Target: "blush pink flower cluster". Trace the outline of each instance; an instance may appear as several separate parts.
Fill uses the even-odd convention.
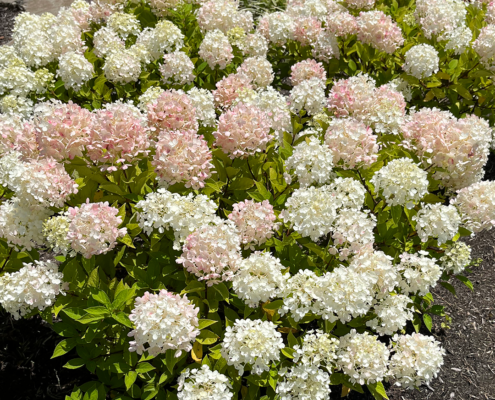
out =
[[[339,37],[344,37],[352,35],[358,33],[358,26],[357,19],[353,15],[348,12],[337,12],[330,15],[329,16],[326,21],[326,29],[334,34]]]
[[[408,148],[414,150],[421,159],[425,167],[432,165],[443,170],[435,173],[435,177],[441,180],[446,187],[460,189],[480,180],[483,175],[483,168],[487,161],[491,138],[491,129],[486,121],[474,115],[457,120],[450,112],[437,109],[424,108],[419,111],[411,114],[405,123],[400,127],[404,138],[404,145]]]
[[[180,182],[184,183],[187,188],[191,187],[196,190],[204,187],[204,181],[210,177],[212,173],[213,164],[211,164],[212,154],[204,137],[197,135],[195,131],[188,130],[184,131],[163,131],[159,134],[154,157],[152,163],[157,174],[157,178],[163,186],[168,186]]]
[[[319,63],[313,59],[309,59],[302,61],[295,64],[291,67],[291,82],[293,86],[299,85],[302,81],[307,80],[313,78],[319,78],[324,84],[326,81],[326,72],[324,67],[322,63]]]
[[[236,158],[245,158],[258,152],[264,151],[267,145],[274,137],[270,132],[271,122],[263,111],[254,105],[248,105],[240,103],[219,117],[219,122],[218,129],[214,134],[216,140],[215,144],[233,159]]]
[[[239,93],[245,90],[253,90],[253,87],[251,83],[249,78],[244,74],[231,74],[225,77],[216,84],[217,89],[212,92],[216,104],[222,108],[226,108],[230,107],[235,100],[239,97]]]
[[[0,157],[12,151],[19,152],[25,158],[35,157],[38,153],[38,149],[34,127],[33,125],[27,122],[23,121],[18,117],[4,115],[0,115]]]
[[[174,131],[178,130],[181,131],[190,130],[197,131],[199,127],[196,117],[195,109],[189,97],[184,92],[175,90],[166,90],[155,101],[148,105],[148,113],[147,115],[150,126],[155,128],[157,131],[164,130]]]
[[[273,207],[267,199],[260,203],[251,200],[246,200],[233,205],[233,211],[228,216],[229,220],[234,222],[239,232],[240,239],[245,248],[253,248],[253,245],[261,245],[271,238],[275,229],[277,229],[277,224],[275,223],[276,217],[274,213]]]
[[[123,222],[121,217],[117,215],[119,210],[113,207],[109,206],[108,202],[102,203],[89,203],[89,199],[79,207],[69,208],[67,214],[69,221],[69,230],[67,234],[67,239],[72,249],[81,254],[88,259],[95,255],[103,254],[113,249],[116,245],[117,239],[125,236],[127,232],[126,228],[119,229],[119,225]]]
[[[103,167],[109,171],[116,170],[116,164],[122,164],[122,169],[126,169],[131,164],[143,156],[147,155],[150,144],[149,137],[149,132],[140,113],[132,106],[122,103],[115,103],[110,106],[95,112],[95,122],[90,132],[90,142],[87,146],[88,155],[92,161],[111,166]]]
[[[299,42],[303,46],[307,46],[315,43],[318,37],[323,30],[321,22],[315,17],[305,17],[295,20],[294,39]]]
[[[177,259],[177,263],[182,265],[190,273],[194,274],[198,279],[207,281],[208,286],[211,286],[222,281],[230,281],[238,269],[238,265],[241,258],[240,238],[234,224],[230,221],[223,221],[216,225],[204,225],[186,238],[181,257]]]
[[[381,11],[368,11],[366,12],[361,12],[357,19],[358,29],[358,40],[366,44],[370,45],[378,50],[391,54],[404,43],[404,39],[401,30],[391,17],[385,14]]]
[[[362,122],[353,118],[336,118],[331,121],[325,135],[325,144],[331,149],[334,164],[340,166],[345,169],[366,168],[370,166],[377,160],[379,147],[377,144],[377,138],[373,133],[372,129],[367,126]]]
[[[70,101],[68,104],[56,103],[51,104],[47,103],[39,108],[34,120],[36,128],[36,135],[41,155],[52,157],[58,161],[72,159],[77,156],[81,157],[86,146],[89,142],[90,133],[93,128],[94,121],[93,114],[89,111]]]

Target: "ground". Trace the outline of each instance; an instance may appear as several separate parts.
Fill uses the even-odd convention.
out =
[[[473,258],[480,258],[484,261],[468,275],[474,286],[474,292],[458,281],[453,283],[457,293],[457,298],[441,286],[432,291],[437,303],[445,305],[452,320],[449,330],[440,327],[440,319],[435,320],[432,334],[441,342],[446,350],[445,363],[438,378],[427,387],[422,387],[420,391],[408,391],[387,385],[390,400],[469,400],[474,399],[495,400],[495,228],[466,241],[473,247]],[[0,391],[2,399],[13,400],[64,399],[74,385],[90,380],[89,373],[83,369],[69,370],[61,367],[70,359],[76,357],[71,354],[50,361],[54,346],[61,340],[40,317],[16,321],[0,310]],[[23,9],[15,4],[23,4],[29,11],[38,13],[48,11],[56,13],[57,4],[69,5],[72,0],[28,0],[19,2],[0,0],[0,45],[10,42],[14,17]],[[486,167],[486,180],[495,180],[495,157],[492,155]],[[372,400],[372,395],[352,392],[348,395],[347,400]],[[342,388],[332,387],[332,399],[340,398]]]

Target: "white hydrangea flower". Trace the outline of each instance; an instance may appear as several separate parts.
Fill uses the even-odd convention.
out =
[[[76,20],[75,20],[72,12],[67,9],[61,9],[57,17],[57,19],[51,26],[48,31],[51,39],[54,52],[57,58],[66,53],[76,51],[83,52],[87,49],[81,38],[82,31]]]
[[[200,332],[198,328],[199,323],[198,318],[199,308],[195,308],[193,304],[188,300],[186,295],[182,296],[162,290],[157,294],[151,294],[147,292],[141,297],[136,297],[135,306],[129,317],[136,327],[127,335],[134,338],[130,343],[129,351],[136,351],[139,355],[146,351],[151,355],[155,356],[170,349],[176,350],[175,357],[179,357],[183,351],[189,352],[192,348],[192,343]]]
[[[446,32],[452,31],[461,26],[465,25],[465,20],[467,12],[465,4],[462,0],[417,0],[415,14],[416,20],[421,26],[424,34],[428,39]]]
[[[285,161],[286,171],[293,171],[297,177],[301,187],[306,187],[315,183],[321,185],[328,183],[337,176],[332,172],[333,166],[333,158],[332,153],[327,146],[321,145],[318,137],[310,137],[310,138],[294,147],[292,155]]]
[[[112,53],[117,51],[121,51],[125,50],[125,45],[124,41],[120,38],[116,32],[111,29],[107,27],[103,27],[94,33],[93,40],[94,47],[93,52],[98,57],[104,57]]]
[[[290,102],[290,108],[293,113],[298,114],[303,109],[305,109],[309,115],[314,115],[320,113],[323,109],[326,100],[325,95],[325,85],[319,78],[310,78],[312,79],[305,80],[299,84],[293,87],[290,93],[289,104]]]
[[[24,61],[20,58],[15,48],[11,45],[2,45],[0,48],[0,69],[5,69],[13,65],[25,65]]]
[[[171,22],[167,20],[160,20],[153,29],[149,28],[145,28],[139,35],[136,44],[142,44],[147,48],[153,62],[163,56],[164,53],[169,53],[173,51],[181,49],[184,45],[184,36],[179,28]]]
[[[389,86],[394,90],[401,92],[407,102],[412,100],[412,90],[408,82],[404,80],[401,78],[395,78],[387,84]]]
[[[51,210],[39,205],[31,204],[23,202],[18,198],[5,201],[0,205],[0,238],[2,238],[12,247],[16,249],[22,249],[31,250],[32,248],[42,246],[44,242],[42,231],[43,227],[43,222],[53,214]]]
[[[403,253],[400,257],[401,261],[397,267],[398,271],[402,273],[403,279],[400,280],[399,285],[405,294],[416,294],[418,291],[420,296],[426,295],[432,287],[435,287],[437,282],[440,278],[442,273],[441,269],[433,259],[427,257],[428,253],[424,251],[420,251],[416,254]]]
[[[162,81],[166,84],[178,85],[182,86],[190,83],[196,78],[193,72],[194,68],[194,65],[186,53],[177,50],[176,52],[164,55],[164,63],[160,67],[160,72],[163,78]]]
[[[416,222],[416,227],[418,235],[423,242],[427,242],[430,237],[434,238],[438,238],[438,244],[441,245],[447,241],[452,239],[458,232],[459,227],[461,223],[461,218],[457,210],[453,205],[445,206],[441,204],[426,204],[413,218]]]
[[[446,32],[441,36],[437,39],[441,40],[443,39],[448,41],[445,46],[445,50],[454,50],[455,55],[461,55],[469,47],[473,38],[473,34],[470,28],[466,26],[462,26],[450,31]]]
[[[308,399],[315,400],[327,400],[331,391],[330,386],[330,377],[328,373],[313,365],[303,364],[293,366],[289,372],[285,374],[283,381],[277,384],[276,393],[280,395],[280,400],[304,400]]]
[[[273,87],[269,86],[265,90],[258,92],[258,99],[256,105],[263,111],[265,111],[272,123],[272,128],[276,133],[283,134],[283,132],[292,132],[291,117],[288,103],[286,98]]]
[[[495,225],[495,196],[493,196],[495,185],[495,181],[484,181],[473,184],[458,191],[457,197],[451,200],[451,204],[455,205],[462,217],[463,225],[468,229],[474,233],[492,229]]]
[[[371,335],[367,332],[360,334],[353,329],[350,333],[340,338],[340,346],[337,354],[338,358],[337,364],[348,377],[352,383],[367,384],[382,381],[388,374],[387,368],[390,353],[385,344],[379,341],[377,336]]]
[[[393,160],[376,172],[371,181],[375,188],[375,192],[381,192],[388,205],[401,205],[411,209],[415,203],[419,202],[428,191],[428,185],[427,172],[418,167],[410,158],[403,158]]]
[[[238,73],[242,73],[246,75],[249,79],[255,88],[266,88],[273,82],[274,76],[272,65],[265,57],[256,56],[252,57],[246,58],[237,71]]]
[[[332,322],[339,320],[343,323],[349,322],[353,318],[364,315],[370,310],[374,296],[374,287],[376,280],[373,275],[365,273],[358,273],[352,269],[344,267],[340,267],[331,272],[325,274],[318,279],[316,293],[316,306],[318,309],[317,314],[322,316],[326,320]]]
[[[338,41],[335,35],[331,32],[327,30],[323,30],[318,36],[316,40],[312,45],[312,56],[321,61],[327,62],[333,58],[340,59],[340,53]]]
[[[69,231],[70,221],[65,212],[61,215],[52,217],[45,221],[43,225],[43,234],[54,253],[58,254],[62,253],[62,254],[66,255],[70,252],[74,257],[76,252],[71,252],[70,242],[67,236]]]
[[[419,44],[410,48],[405,54],[405,61],[403,68],[408,74],[420,79],[426,78],[438,72],[440,59],[436,50],[433,46],[426,44]]]
[[[0,95],[8,92],[11,94],[21,96],[25,96],[29,94],[29,92],[34,91],[36,87],[36,78],[34,73],[28,68],[26,66],[22,60],[17,62],[13,62],[5,68],[0,68]]]
[[[28,98],[20,96],[12,95],[5,95],[0,101],[0,112],[7,115],[16,116],[16,115],[21,116],[25,118],[29,118],[32,114],[34,105],[32,100]]]
[[[84,56],[85,55],[75,52],[66,52],[59,59],[59,67],[57,71],[57,74],[62,80],[66,89],[72,88],[77,91],[81,89],[82,85],[91,79],[93,76],[94,71],[93,66]]]
[[[377,315],[375,319],[365,322],[367,326],[374,330],[380,335],[392,335],[405,327],[408,320],[412,320],[413,318],[414,307],[408,305],[413,301],[407,296],[399,294],[400,295],[390,295],[373,306],[374,313]]]
[[[214,69],[217,65],[221,69],[225,69],[227,65],[231,62],[234,57],[232,47],[228,40],[227,36],[221,31],[217,29],[217,30],[207,32],[200,46],[198,54],[201,58],[207,62],[210,68]]]
[[[202,226],[210,223],[214,223],[218,217],[215,216],[217,205],[205,195],[199,195],[195,196],[191,193],[187,196],[182,196],[176,193],[171,193],[164,188],[160,188],[155,192],[149,193],[144,200],[139,201],[136,205],[138,211],[137,216],[137,220],[140,226],[146,234],[151,235],[156,228],[161,234],[167,229],[172,229],[176,236],[174,243],[174,249],[180,250],[180,243],[183,243],[188,236]]]
[[[337,357],[336,352],[339,344],[339,340],[320,330],[311,330],[306,333],[302,339],[302,346],[296,345],[294,347],[294,363],[300,362],[305,365],[313,365],[318,367],[323,365],[330,372],[335,365]]]
[[[319,309],[315,304],[317,286],[318,282],[318,278],[313,271],[307,270],[301,270],[289,278],[281,291],[280,296],[284,301],[283,305],[279,310],[280,315],[284,315],[290,313],[292,318],[296,321],[299,321],[307,315],[305,314],[313,314],[317,315]]]
[[[143,112],[147,112],[148,110],[148,105],[151,104],[157,100],[161,95],[164,91],[161,87],[157,86],[152,86],[147,89],[139,98],[138,108]]]
[[[280,262],[280,260],[274,257],[269,253],[265,253],[255,252],[246,259],[239,261],[239,269],[233,279],[233,289],[240,299],[244,301],[249,306],[253,308],[258,307],[260,303],[264,303],[273,298],[277,297],[286,280],[290,275],[283,275],[282,272],[285,268]]]
[[[217,371],[212,371],[208,365],[203,364],[200,369],[184,369],[179,377],[178,382],[177,396],[179,400],[231,400],[233,396],[231,391],[232,387],[227,376],[221,374]]]
[[[454,274],[459,274],[472,262],[471,255],[471,247],[463,242],[457,242],[447,247],[444,254],[440,259],[441,267],[446,271],[451,272]]]
[[[429,384],[438,374],[443,363],[443,358],[445,351],[438,342],[431,336],[426,336],[419,333],[414,333],[411,335],[395,335],[393,338],[394,343],[393,348],[394,353],[391,358],[389,368],[396,385],[408,388],[413,388],[418,387],[424,384]]]
[[[272,363],[280,360],[280,350],[285,347],[283,342],[281,333],[277,331],[276,325],[269,321],[253,320],[245,320],[237,319],[233,325],[226,328],[225,335],[221,350],[222,357],[226,360],[228,365],[232,365],[236,368],[240,375],[243,375],[246,364],[251,365],[252,369],[251,373],[258,375],[269,370]]]
[[[110,81],[116,83],[123,84],[137,81],[141,73],[141,63],[138,57],[130,50],[124,50],[122,51],[114,51],[107,56],[103,69],[106,78]]]
[[[373,275],[376,280],[375,291],[375,298],[382,298],[389,295],[399,283],[399,277],[392,262],[393,259],[381,251],[377,251],[367,252],[354,256],[348,268],[354,269],[358,273],[364,273]]]
[[[64,291],[68,287],[63,281],[63,274],[58,271],[58,267],[56,263],[51,261],[34,261],[34,263],[23,263],[23,267],[19,271],[12,273],[6,273],[0,277],[0,303],[4,309],[12,315],[17,321],[21,317],[27,314],[36,308],[42,310],[54,304],[56,297],[60,294],[65,295]]]
[[[107,26],[115,32],[121,37],[126,40],[128,36],[133,35],[137,35],[141,30],[139,21],[135,15],[133,14],[119,12],[115,12],[108,17],[107,22]]]
[[[281,45],[285,44],[288,40],[292,40],[294,37],[295,22],[292,16],[287,13],[283,12],[276,12],[268,15],[268,39],[273,43],[277,45]]]
[[[204,126],[209,126],[211,127],[216,125],[216,117],[214,99],[213,95],[210,90],[193,87],[187,93],[190,100],[195,109],[196,113],[196,117],[200,123]]]
[[[266,38],[262,35],[258,33],[252,33],[254,34],[249,34],[245,36],[239,44],[240,49],[246,57],[255,57],[257,56],[262,57],[266,57],[268,50],[268,42]]]

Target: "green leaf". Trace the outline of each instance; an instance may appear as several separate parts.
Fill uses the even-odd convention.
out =
[[[257,181],[255,181],[256,186],[259,193],[265,200],[271,200],[272,198],[272,194],[267,190],[263,184]]]
[[[111,305],[112,310],[119,310],[123,309],[124,305],[135,296],[135,289],[124,289],[118,293],[113,302]]]
[[[396,225],[397,224],[398,226],[401,217],[402,215],[402,210],[403,210],[402,206],[398,205],[395,205],[391,207],[391,211],[392,217]]]
[[[150,363],[146,362],[141,362],[143,363],[140,363],[136,366],[135,371],[140,374],[142,374],[151,371],[155,369]]]
[[[111,303],[110,299],[107,294],[103,291],[100,290],[97,294],[93,294],[92,296],[95,300],[104,305],[108,308],[110,308],[112,303]]]
[[[286,347],[281,350],[282,354],[283,354],[287,357],[292,359],[294,356],[295,350],[289,347]]]
[[[455,278],[460,281],[471,290],[474,290],[474,287],[472,283],[467,277],[460,275],[455,275]]]
[[[126,373],[124,381],[125,381],[126,390],[129,390],[132,385],[133,385],[137,378],[137,374],[138,375],[136,371],[128,371],[130,372]]]
[[[127,234],[123,237],[119,238],[118,239],[119,242],[124,244],[129,247],[134,248],[135,248],[134,243],[133,245],[133,240],[129,234]]]
[[[94,306],[96,307],[91,307],[84,310],[89,314],[94,315],[106,315],[110,313],[108,309],[106,307],[98,306]]]
[[[194,292],[198,292],[206,290],[204,282],[192,281],[181,291],[181,295]]]
[[[113,319],[121,324],[130,328],[133,328],[133,325],[126,313],[121,312],[120,313],[112,315]]]
[[[427,314],[423,314],[423,320],[427,328],[431,333],[432,327],[432,318],[431,316]]]
[[[389,399],[386,393],[386,391],[381,381],[376,383],[368,384],[367,386],[369,390],[372,394],[376,400],[378,400]]]
[[[283,304],[283,300],[276,300],[274,301],[263,305],[263,309],[270,310],[278,310]]]
[[[51,358],[55,358],[63,355],[67,353],[71,350],[76,346],[77,340],[76,338],[71,338],[63,340],[59,343],[58,343]]]
[[[456,291],[454,287],[450,283],[443,281],[441,281],[440,284],[448,290],[455,296],[456,296]]]
[[[247,190],[253,186],[254,185],[254,181],[252,179],[243,177],[238,179],[237,179],[230,184],[229,187],[230,190]]]
[[[216,334],[209,330],[202,330],[199,336],[197,336],[196,341],[204,345],[210,345],[216,342],[218,338]]]
[[[218,321],[207,319],[200,319],[199,322],[199,330],[202,330],[209,326],[210,326],[218,322]]]
[[[81,367],[85,365],[85,361],[83,359],[79,358],[75,358],[66,363],[63,367],[69,369],[76,369]]]
[[[220,295],[222,299],[228,303],[229,303],[229,295],[230,295],[229,291],[227,287],[224,283],[218,283],[220,284],[213,285],[213,287]]]

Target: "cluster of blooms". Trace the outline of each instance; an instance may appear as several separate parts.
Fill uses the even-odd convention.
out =
[[[265,88],[270,85],[273,81],[274,77],[273,69],[271,63],[264,57],[257,56],[253,57],[246,58],[238,69],[238,73],[246,75],[250,81],[254,88]]]
[[[226,360],[228,365],[232,365],[236,368],[240,375],[242,375],[247,364],[252,367],[252,373],[258,375],[269,370],[272,363],[280,360],[280,350],[285,347],[283,341],[281,333],[276,330],[276,325],[269,321],[258,320],[236,320],[233,325],[226,328],[224,339],[221,345],[221,351],[222,357]]]
[[[199,52],[199,56],[208,63],[209,67],[213,69],[217,66],[221,69],[225,69],[227,65],[231,62],[234,57],[232,47],[228,40],[227,36],[220,30],[217,29],[212,31],[207,32],[200,46]]]
[[[187,92],[192,105],[195,109],[196,117],[200,123],[204,126],[216,126],[216,115],[215,110],[214,99],[213,94],[209,91],[205,89],[199,89],[195,87]]]
[[[182,86],[190,83],[194,80],[195,76],[193,73],[194,65],[191,60],[187,55],[187,54],[181,51],[177,51],[163,56],[164,62],[160,68],[160,72],[163,78],[162,80],[165,84],[169,84]]]
[[[410,335],[395,335],[393,338],[393,354],[390,360],[389,370],[395,381],[398,386],[403,386],[407,388],[413,388],[429,382],[436,377],[443,363],[443,358],[445,351],[435,339],[431,336],[427,336],[416,333]]]
[[[245,158],[249,156],[265,150],[267,145],[274,137],[270,133],[271,124],[265,112],[253,105],[240,103],[220,116],[217,130],[213,133],[216,140],[215,144],[233,159],[236,158]]]
[[[290,223],[297,232],[304,236],[308,236],[313,240],[317,240],[321,237],[328,234],[332,230],[332,226],[337,216],[337,211],[342,208],[355,209],[359,209],[362,205],[364,201],[365,189],[360,183],[350,178],[338,178],[330,185],[323,186],[318,188],[312,187],[296,189],[287,201],[286,205],[287,209],[280,215],[286,223]]]
[[[460,274],[471,262],[471,247],[462,242],[457,242],[452,245],[446,248],[444,255],[440,259],[441,266],[443,270],[456,274]]]
[[[377,317],[372,320],[367,321],[366,325],[373,329],[380,335],[392,335],[399,330],[404,329],[408,320],[412,320],[414,308],[412,306],[408,307],[408,306],[412,301],[408,296],[399,294],[400,295],[390,295],[373,306],[373,310]]]
[[[320,330],[311,331],[311,330],[306,333],[302,339],[303,341],[302,346],[298,345],[294,346],[295,353],[294,354],[294,362],[296,363],[300,362],[303,364],[310,364],[318,366],[323,365],[330,371],[335,366],[335,362],[337,358],[336,351],[339,344],[339,340],[334,338]]]
[[[272,237],[274,231],[278,228],[278,224],[275,223],[276,217],[274,213],[273,207],[267,199],[260,203],[250,200],[246,200],[233,205],[233,210],[228,216],[229,220],[233,221],[238,231],[241,242],[245,247],[253,249],[253,245],[260,245],[264,243]]]
[[[183,243],[190,234],[200,227],[216,221],[215,213],[217,209],[216,204],[204,195],[199,195],[195,196],[191,193],[186,196],[182,196],[176,193],[171,193],[165,189],[161,188],[154,192],[148,194],[145,199],[140,201],[136,204],[136,208],[140,210],[137,214],[137,218],[139,225],[147,235],[151,235],[155,229],[161,234],[167,229],[172,229],[176,235],[176,239],[174,243],[174,249],[180,250],[180,243]]]
[[[177,396],[179,400],[196,400],[200,399],[231,400],[233,396],[231,391],[232,387],[229,382],[229,380],[225,375],[221,374],[217,371],[212,371],[208,365],[203,364],[200,369],[184,369],[178,380],[178,389]]]
[[[418,235],[423,242],[427,242],[429,237],[437,238],[438,244],[440,245],[454,238],[458,231],[461,222],[461,218],[455,207],[451,205],[447,206],[439,204],[428,204],[421,209],[416,216],[412,217],[416,222],[416,227]]]
[[[342,117],[351,116],[360,120],[366,124],[374,128],[377,132],[390,133],[397,133],[400,126],[403,122],[405,115],[405,108],[406,104],[403,95],[389,85],[384,85],[376,89],[374,80],[366,74],[360,74],[353,77],[335,82],[329,94],[328,103],[328,108],[338,117]]]
[[[204,181],[211,177],[213,165],[211,162],[212,158],[212,154],[205,139],[202,135],[198,136],[193,130],[187,130],[183,131],[163,131],[159,134],[156,146],[156,152],[153,158],[152,164],[155,168],[158,180],[161,185],[166,187],[182,181],[186,187],[190,187],[197,189],[204,187]]]
[[[429,293],[430,288],[435,287],[442,273],[442,271],[438,264],[432,259],[427,257],[428,253],[424,251],[420,251],[416,254],[412,254],[404,253],[400,255],[401,262],[397,267],[404,278],[400,280],[399,285],[405,294],[414,294],[418,292],[420,296]]]
[[[89,203],[89,199],[79,207],[70,207],[67,212],[53,218],[45,224],[44,231],[45,235],[51,246],[55,249],[63,250],[63,252],[73,251],[81,254],[86,258],[90,258],[94,255],[103,254],[113,249],[116,245],[117,239],[124,237],[127,233],[127,228],[118,229],[119,225],[123,222],[121,217],[117,215],[119,210],[113,207],[109,206],[107,202],[103,203]],[[61,235],[63,231],[66,235]],[[66,247],[69,244],[70,248]]]
[[[337,165],[345,169],[353,169],[357,167],[366,168],[370,166],[377,160],[379,147],[376,143],[377,139],[372,130],[360,121],[353,118],[336,118],[330,121],[329,126],[325,134],[325,143],[330,149],[333,156],[333,162]]]
[[[24,159],[36,156],[38,151],[34,129],[32,125],[23,121],[18,115],[0,115],[0,156],[3,156],[12,151],[20,153]]]
[[[219,30],[225,34],[232,29],[237,27],[242,29],[246,32],[252,31],[253,25],[253,15],[248,11],[238,9],[238,3],[232,0],[212,0],[203,3],[197,13],[197,20],[198,24],[203,31]]]
[[[56,263],[51,261],[35,261],[35,263],[23,263],[23,267],[19,271],[12,273],[6,273],[0,277],[0,305],[17,320],[35,309],[43,310],[53,304],[59,294],[65,295],[64,290],[68,290],[67,285],[63,281],[63,274],[58,271],[58,267]]]
[[[376,172],[371,181],[374,186],[376,193],[381,193],[389,205],[401,205],[410,209],[428,193],[428,184],[427,173],[419,167],[410,158],[403,158],[393,160]]]
[[[292,156],[287,159],[285,164],[287,171],[293,171],[302,187],[306,187],[316,183],[320,185],[327,184],[335,178],[335,174],[332,172],[333,166],[333,156],[326,146],[320,144],[320,140],[316,137],[311,137],[306,141],[302,142],[298,145],[294,147]]]
[[[337,364],[353,383],[366,384],[382,381],[388,375],[388,364],[390,353],[385,344],[379,341],[377,336],[370,335],[367,331],[360,335],[353,329],[350,333],[340,338],[340,345],[337,354],[338,357]]]
[[[253,87],[250,82],[248,77],[244,74],[231,74],[218,81],[216,85],[216,90],[213,91],[214,100],[216,105],[224,109],[230,107],[243,91],[252,91]]]
[[[401,30],[391,17],[385,14],[381,11],[368,11],[366,12],[361,12],[357,20],[358,30],[357,37],[362,42],[370,45],[378,50],[391,54],[401,46],[404,42]]]
[[[74,51],[72,52],[67,52],[60,56],[59,61],[59,67],[57,71],[57,76],[61,78],[64,83],[66,89],[72,88],[76,91],[80,90],[84,84],[84,83],[88,81],[93,77],[94,71],[93,65],[81,54]]]
[[[264,303],[273,298],[277,297],[281,289],[290,275],[283,275],[282,271],[284,267],[277,258],[273,257],[270,253],[265,253],[255,252],[246,259],[239,261],[239,269],[233,279],[233,290],[247,305],[254,308],[259,306],[260,302]]]
[[[187,271],[197,276],[199,280],[206,280],[208,285],[211,286],[218,282],[231,280],[238,269],[241,256],[240,238],[234,224],[229,221],[221,220],[217,225],[202,225],[194,232],[186,238],[181,257],[176,260],[177,264],[182,264]]]
[[[446,188],[460,189],[480,180],[484,174],[483,167],[487,161],[492,136],[492,132],[487,121],[474,115],[471,115],[461,119],[457,119],[449,112],[436,109],[423,108],[417,112],[411,113],[401,127],[405,146],[413,150],[422,160],[425,167],[432,165],[443,170],[435,172],[434,177],[440,180]]]
[[[484,67],[492,71],[495,71],[495,46],[493,45],[495,36],[495,25],[489,24],[481,29],[481,31],[477,39],[474,41],[472,46],[473,48],[479,56],[482,63]]]
[[[326,98],[325,97],[325,84],[317,76],[303,81],[294,87],[291,91],[289,100],[290,108],[293,113],[297,114],[303,109],[307,111],[309,115],[314,115],[320,113],[323,109]]]
[[[306,399],[325,400],[329,398],[330,388],[330,378],[328,373],[313,365],[303,364],[295,365],[289,372],[285,374],[283,381],[278,383],[275,393],[279,394],[281,400],[302,400]]]
[[[419,79],[426,78],[438,72],[439,66],[439,61],[438,53],[433,46],[426,44],[420,44],[410,48],[405,55],[405,61],[403,68],[407,73]]]
[[[495,188],[495,182],[491,181],[487,181],[474,184],[459,191],[457,197],[450,202],[456,206],[461,215],[464,226],[474,233],[490,229],[495,226],[495,199],[493,195]]]
[[[155,356],[170,349],[176,350],[175,357],[181,356],[182,351],[189,352],[192,348],[192,343],[199,333],[198,309],[188,300],[186,294],[182,297],[162,289],[158,294],[151,294],[147,292],[141,297],[136,298],[134,308],[128,318],[134,323],[136,328],[127,335],[134,338],[130,343],[129,351],[136,351],[139,355],[146,351],[151,355]]]
[[[37,203],[41,205],[62,207],[66,198],[72,194],[77,193],[78,186],[67,173],[62,165],[50,158],[44,158],[37,160],[31,160],[27,162],[22,161],[22,155],[17,152],[12,152],[0,159],[0,183],[15,192],[17,196],[25,202],[30,203]]]

